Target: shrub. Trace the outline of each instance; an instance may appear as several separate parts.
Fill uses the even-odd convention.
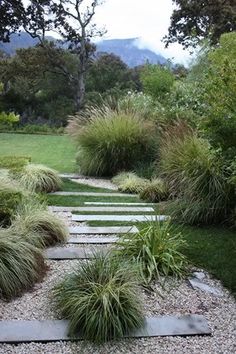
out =
[[[89,261],[83,262],[73,274],[69,274],[54,290],[54,294],[58,308],[64,317],[70,320],[70,324],[69,331],[70,335],[78,335],[79,330],[85,339],[97,342],[102,342],[121,337],[129,331],[140,327],[143,323],[142,306],[138,294],[136,271],[128,264],[119,261],[112,257],[96,255],[95,259]]]
[[[62,182],[57,172],[54,170],[43,165],[31,164],[27,164],[21,172],[18,177],[21,185],[32,192],[52,192],[60,189]]]
[[[12,229],[0,229],[0,297],[5,298],[8,300],[19,295],[23,292],[32,288],[35,282],[41,280],[46,270],[43,256],[40,251],[40,250],[16,235],[12,235]]]
[[[146,184],[140,193],[140,198],[147,201],[155,203],[155,202],[159,202],[167,199],[169,194],[168,191],[168,187],[164,180],[160,178],[155,178],[157,179],[153,179],[147,183]]]
[[[4,156],[0,157],[0,168],[17,170],[22,168],[31,161],[31,157],[29,156],[13,156],[9,155],[11,156]]]
[[[23,199],[24,195],[24,193],[22,189],[18,186],[16,182],[11,180],[10,178],[5,176],[6,177],[0,177],[0,223],[4,224],[9,224],[11,218],[13,214]]]
[[[189,131],[183,135],[183,130],[179,132],[177,128],[165,134],[162,141],[160,151],[160,166],[163,176],[168,183],[172,197],[177,197],[179,201],[170,203],[170,210],[173,217],[178,217],[179,221],[183,221],[191,224],[200,223],[209,223],[218,222],[226,219],[234,197],[234,193],[227,180],[227,175],[225,171],[224,165],[219,156],[211,147],[206,140],[198,138],[195,133]]]
[[[119,171],[132,169],[138,162],[149,160],[153,157],[154,149],[155,148],[153,138],[154,131],[153,124],[143,120],[135,115],[110,109],[109,107],[104,106],[100,108],[92,108],[81,116],[72,118],[69,123],[68,130],[71,135],[76,139],[78,146],[78,152],[77,159],[81,173],[92,175],[113,175]]]
[[[139,232],[131,236],[130,234],[124,235],[122,241],[118,243],[121,249],[117,251],[119,256],[133,262],[137,263],[143,280],[144,284],[149,284],[152,280],[157,279],[161,276],[173,275],[179,277],[184,273],[187,262],[185,257],[179,250],[186,244],[181,234],[172,229],[170,222],[160,222],[156,221],[148,222],[146,226]]]
[[[38,247],[42,246],[45,247],[51,246],[60,243],[66,242],[67,238],[69,234],[69,231],[64,222],[50,212],[44,209],[44,208],[41,204],[41,207],[38,203],[34,203],[30,203],[24,204],[19,208],[17,212],[14,216],[12,221],[12,225],[17,231],[21,235],[26,238],[31,243]]]
[[[138,177],[135,173],[129,172],[124,172],[117,175],[112,179],[113,183],[117,185],[119,190],[123,192],[132,193],[138,193],[142,191],[146,184],[147,184],[148,180]]]

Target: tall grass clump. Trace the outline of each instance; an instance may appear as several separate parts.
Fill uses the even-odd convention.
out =
[[[22,235],[30,242],[39,247],[41,245],[45,247],[52,246],[58,243],[65,243],[69,235],[69,231],[65,223],[51,212],[45,209],[46,207],[36,202],[29,202],[20,206],[17,211],[14,215],[12,221],[12,227],[19,231],[17,232]]]
[[[33,287],[34,283],[41,280],[46,271],[46,267],[43,256],[40,250],[21,238],[12,234],[12,228],[8,229],[0,229],[0,297],[9,300],[14,297],[18,296],[24,291],[28,290]]]
[[[92,108],[80,116],[73,117],[69,122],[68,131],[74,138],[78,146],[78,151],[77,160],[80,171],[87,175],[108,176],[113,175],[122,170],[130,170],[138,163],[144,161],[149,160],[153,157],[154,147],[154,142],[153,138],[154,130],[154,125],[134,114],[117,110],[113,110],[107,106],[103,106],[100,108]]]
[[[187,262],[185,257],[181,252],[181,248],[186,244],[181,233],[178,233],[171,227],[170,222],[160,222],[156,221],[149,222],[137,233],[131,236],[130,234],[125,235],[119,243],[120,248],[117,252],[119,257],[126,259],[137,264],[144,284],[149,284],[153,279],[158,279],[162,276],[172,275],[177,277],[181,277],[185,271]]]
[[[163,178],[167,181],[170,191],[172,197],[177,199],[170,203],[170,213],[180,221],[192,224],[204,223],[207,224],[221,221],[227,219],[234,197],[234,193],[228,181],[223,162],[217,152],[213,150],[207,141],[198,137],[195,133],[190,130],[181,129],[184,128],[177,125],[165,133],[161,143],[160,152],[160,167]]]
[[[142,305],[139,296],[137,284],[137,273],[129,264],[119,261],[113,257],[96,255],[94,259],[82,263],[72,274],[68,274],[62,282],[54,288],[54,294],[57,306],[63,317],[69,320],[69,334],[72,336],[82,335],[84,339],[100,343],[113,339],[122,337],[129,331],[133,330],[142,326],[144,319],[142,311]]]
[[[119,190],[123,192],[132,193],[140,193],[146,185],[148,182],[148,180],[140,177],[138,176],[134,173],[130,172],[123,172],[113,177],[112,182],[117,185]]]
[[[27,164],[18,175],[20,184],[25,188],[33,192],[53,192],[59,190],[62,184],[61,179],[56,171],[43,165],[35,164]]]
[[[156,178],[147,182],[140,192],[140,198],[149,202],[155,203],[158,202],[166,200],[168,198],[169,194],[167,183],[162,179],[160,178]]]

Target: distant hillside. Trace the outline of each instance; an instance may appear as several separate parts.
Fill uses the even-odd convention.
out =
[[[152,51],[148,49],[141,49],[137,47],[136,42],[137,42],[135,38],[129,39],[120,39],[104,40],[96,44],[98,52],[102,52],[113,53],[119,56],[128,66],[133,67],[144,64],[148,61],[150,63],[155,64],[159,63],[162,64],[166,62],[166,60],[163,56]]]
[[[104,40],[96,44],[97,46],[97,52],[101,53],[102,52],[113,53],[121,58],[129,67],[133,67],[144,64],[148,61],[150,63],[155,64],[159,63],[162,64],[166,62],[166,59],[162,55],[154,53],[154,52],[148,49],[141,49],[137,47],[135,37],[130,39],[120,39]],[[17,49],[26,48],[37,45],[37,39],[34,39],[24,32],[19,35],[15,34],[11,35],[11,39],[10,43],[4,43],[0,42],[0,49],[10,55],[13,55]],[[49,40],[54,40],[51,36]]]

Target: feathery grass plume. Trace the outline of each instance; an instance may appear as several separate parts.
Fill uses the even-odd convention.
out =
[[[43,256],[40,250],[21,238],[12,234],[12,228],[8,229],[0,229],[0,297],[9,300],[14,297],[18,296],[24,291],[31,289],[34,285],[34,283],[42,279],[46,271],[46,267]]]
[[[61,179],[56,171],[43,165],[37,164],[27,164],[22,170],[19,174],[19,181],[22,186],[32,192],[53,192],[59,190],[62,184],[62,180]]]
[[[133,330],[142,326],[144,321],[142,309],[142,304],[139,295],[137,280],[137,271],[130,264],[120,261],[115,258],[108,255],[95,255],[94,259],[82,263],[72,274],[68,274],[62,282],[54,288],[54,295],[57,306],[63,317],[69,320],[69,333],[72,337],[82,333],[84,339],[90,340],[99,343],[122,337],[129,331]]]
[[[164,180],[160,178],[156,178],[149,181],[148,181],[140,193],[140,199],[142,199],[153,203],[163,201],[167,199],[169,195],[168,188],[168,187]]]
[[[45,205],[37,203],[36,201],[32,201],[21,205],[13,217],[12,222],[12,227],[16,229],[21,235],[34,245],[38,247],[45,247],[52,246],[58,243],[65,243],[69,235],[69,230],[64,222],[55,215],[49,211],[45,209],[47,207]]]
[[[23,199],[25,194],[25,193],[21,187],[19,186],[17,182],[11,179],[7,176],[6,175],[0,177],[0,224],[7,225],[8,225],[13,214]]]
[[[148,180],[137,176],[135,173],[129,172],[123,172],[113,177],[112,182],[117,185],[119,190],[123,192],[132,193],[140,193],[145,187],[148,182]]]
[[[185,256],[181,252],[181,248],[186,244],[181,233],[177,233],[170,225],[170,221],[164,222],[160,222],[156,221],[147,222],[146,226],[137,233],[131,236],[130,234],[124,235],[118,244],[121,248],[117,252],[118,257],[127,259],[128,260],[137,263],[144,284],[149,284],[152,280],[157,279],[161,276],[166,276],[171,275],[181,277],[185,271],[187,263]]]
[[[68,131],[78,144],[78,150],[77,161],[81,172],[88,175],[108,176],[113,175],[122,170],[131,170],[138,162],[151,160],[154,155],[155,146],[154,135],[155,131],[154,124],[143,119],[135,115],[119,110],[113,110],[108,106],[103,105],[101,108],[93,107],[78,116],[76,116],[69,120]]]
[[[167,181],[171,196],[177,198],[179,201],[169,202],[172,217],[178,217],[180,221],[192,224],[203,223],[210,223],[219,222],[227,219],[234,194],[232,188],[227,180],[227,175],[223,164],[216,151],[214,151],[206,140],[199,138],[193,131],[185,129],[178,125],[166,132],[161,142],[160,153],[160,166],[163,178]]]

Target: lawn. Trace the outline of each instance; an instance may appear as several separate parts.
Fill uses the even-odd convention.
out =
[[[31,156],[33,163],[37,163],[44,164],[61,172],[74,172],[76,167],[75,164],[75,159],[76,149],[71,140],[68,136],[58,136],[22,134],[16,134],[0,133],[0,156],[9,155],[27,155]]]

